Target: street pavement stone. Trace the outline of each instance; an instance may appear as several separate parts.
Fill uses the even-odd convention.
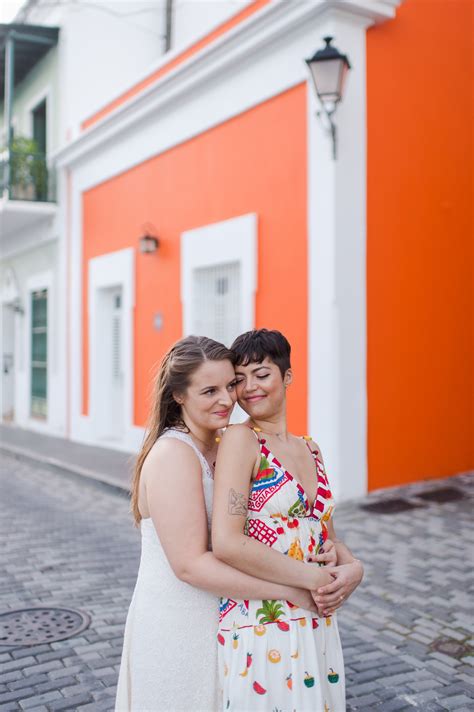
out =
[[[472,514],[474,478],[469,474],[373,493],[362,500],[339,504],[335,516],[336,532],[365,564],[365,580],[338,615],[346,665],[347,711],[368,710],[391,712],[414,709],[433,712],[474,710],[473,664],[474,660],[472,603],[473,555],[474,524]],[[0,457],[0,541],[3,547],[0,568],[0,613],[23,607],[52,606],[76,608],[90,614],[91,626],[68,640],[23,647],[0,646],[0,708],[2,712],[79,710],[97,712],[113,710],[125,620],[139,564],[140,536],[131,521],[128,498],[118,490],[93,481],[73,479],[55,471],[4,455]],[[423,506],[395,514],[376,514],[365,511],[360,505],[398,496]],[[455,487],[463,492],[462,499],[441,504],[419,500],[419,493],[443,487]],[[441,640],[462,646],[457,657],[435,646]]]

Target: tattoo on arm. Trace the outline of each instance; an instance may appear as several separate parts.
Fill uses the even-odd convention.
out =
[[[229,492],[228,507],[228,513],[231,515],[236,515],[247,516],[248,505],[246,495],[238,493],[233,489],[231,488]]]

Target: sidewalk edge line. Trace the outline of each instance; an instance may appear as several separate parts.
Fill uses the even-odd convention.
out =
[[[86,479],[93,482],[97,482],[111,488],[128,493],[129,487],[113,480],[106,475],[73,465],[52,457],[41,455],[32,451],[13,445],[0,442],[0,451],[6,454],[28,462],[41,465]]]

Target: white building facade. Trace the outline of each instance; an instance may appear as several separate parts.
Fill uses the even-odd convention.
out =
[[[366,325],[365,282],[366,124],[365,45],[366,28],[394,17],[398,2],[354,0],[341,5],[327,0],[292,2],[273,1],[237,3],[253,11],[215,37],[209,30],[202,45],[187,55],[180,46],[153,65],[129,94],[88,121],[81,136],[57,153],[63,190],[71,196],[62,213],[63,231],[69,226],[70,314],[69,417],[72,437],[85,443],[113,445],[128,451],[136,451],[143,435],[142,418],[136,416],[141,397],[136,384],[142,350],[136,340],[140,333],[136,296],[141,290],[141,269],[136,241],[124,247],[120,239],[104,235],[106,245],[96,257],[85,257],[84,201],[99,188],[110,185],[162,156],[233,121],[238,122],[248,113],[307,83],[306,144],[307,223],[308,259],[302,265],[308,285],[307,311],[308,389],[301,403],[309,431],[317,432],[331,466],[333,489],[341,491],[344,471],[353,475],[344,485],[345,497],[359,495],[367,491],[366,414]],[[174,313],[183,326],[170,340],[198,329],[204,318],[207,334],[219,336],[205,313],[196,323],[192,316],[201,302],[207,304],[205,291],[199,285],[200,269],[210,280],[216,267],[216,285],[239,283],[240,304],[235,306],[229,298],[228,325],[234,312],[243,314],[241,330],[256,326],[257,269],[261,256],[259,216],[251,212],[187,226],[175,243],[181,305]],[[330,142],[316,116],[317,104],[304,61],[327,34],[337,38],[337,45],[350,56],[353,68],[338,116],[340,155],[335,163]],[[107,368],[103,361],[101,334],[115,319],[110,295],[115,287],[121,296],[121,343],[108,347]],[[116,348],[123,368],[120,384],[103,377],[112,367]],[[105,404],[121,402],[119,424],[103,412]],[[239,225],[243,240],[232,238],[234,219]],[[347,251],[352,255],[351,270],[347,271]],[[221,3],[235,12],[234,3]]]
[[[2,422],[51,434],[72,437],[67,368],[70,358],[68,335],[71,303],[70,282],[72,276],[69,258],[71,223],[63,218],[72,197],[67,177],[58,183],[54,155],[81,135],[83,122],[131,85],[171,47],[189,42],[235,12],[238,2],[209,3],[204,14],[196,4],[189,10],[184,3],[149,0],[131,2],[105,1],[95,5],[78,3],[53,5],[42,0],[28,0],[10,24],[0,26],[0,74],[2,78],[13,72],[9,87],[7,81],[0,95],[0,288],[2,369],[0,402]],[[8,91],[11,108],[4,102]]]

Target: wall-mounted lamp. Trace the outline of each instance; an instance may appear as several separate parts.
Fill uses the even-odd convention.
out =
[[[24,315],[25,311],[20,298],[18,297],[17,297],[10,303],[6,305],[12,309],[14,313],[17,313],[21,315]]]
[[[331,44],[333,37],[328,36],[323,38],[326,43],[325,47],[316,51],[310,59],[305,60],[311,72],[316,92],[323,110],[316,112],[323,126],[331,136],[333,149],[333,160],[337,158],[337,133],[333,118],[337,105],[342,99],[347,72],[351,67],[347,57]]]
[[[139,249],[141,253],[146,254],[151,254],[157,251],[159,244],[159,239],[151,235],[147,231],[143,236],[139,238]]]

